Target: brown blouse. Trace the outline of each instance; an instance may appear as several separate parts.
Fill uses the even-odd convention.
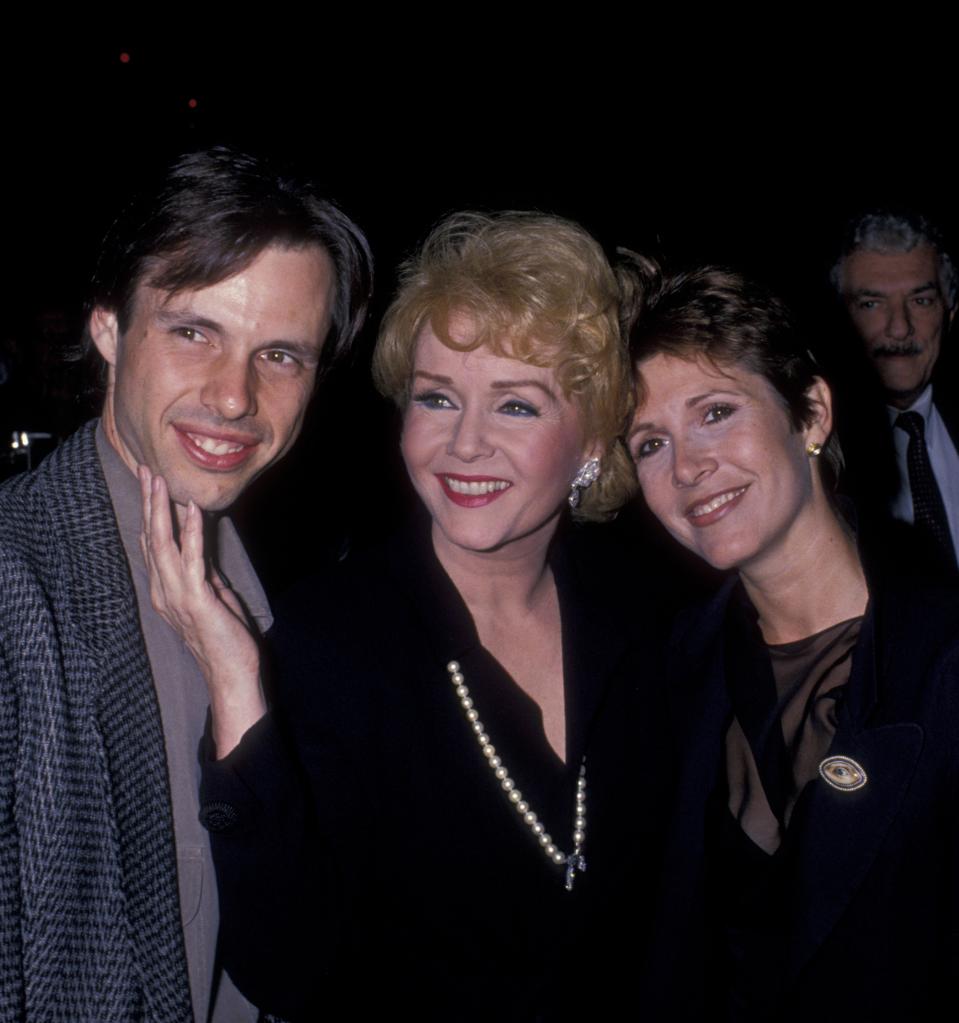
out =
[[[748,709],[734,706],[735,716],[726,735],[725,744],[729,810],[747,836],[769,855],[779,847],[797,800],[805,785],[817,777],[819,764],[826,756],[836,730],[837,696],[849,677],[852,655],[862,619],[857,617],[792,643],[766,646],[775,694],[754,694],[758,699],[769,698],[765,706]],[[768,726],[774,718],[780,726],[776,731]],[[748,728],[757,721],[760,727]]]

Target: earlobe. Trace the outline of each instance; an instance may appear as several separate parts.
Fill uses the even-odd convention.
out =
[[[89,330],[90,336],[97,349],[109,366],[115,367],[117,358],[119,331],[116,313],[101,307],[96,307],[91,313],[89,321]]]
[[[594,459],[602,460],[604,453],[604,445],[600,442],[596,440],[584,453],[584,461]]]
[[[806,397],[810,408],[809,419],[805,428],[806,439],[811,443],[824,444],[832,431],[833,425],[832,395],[830,387],[822,378],[817,376],[806,392]]]

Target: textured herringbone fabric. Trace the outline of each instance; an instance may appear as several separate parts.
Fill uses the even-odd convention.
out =
[[[0,1022],[103,1023],[190,1021],[191,1009],[179,914],[172,819],[160,717],[137,614],[135,598],[112,508],[95,450],[93,424],[88,424],[32,473],[17,477],[0,488]]]

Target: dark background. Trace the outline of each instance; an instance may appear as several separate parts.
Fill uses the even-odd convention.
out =
[[[840,41],[829,24],[706,24],[692,11],[679,12],[676,25],[645,16],[621,23],[581,11],[578,20],[558,25],[555,12],[535,11],[529,23],[478,21],[441,39],[407,20],[389,25],[370,8],[347,28],[317,9],[309,26],[290,23],[274,38],[236,44],[212,35],[202,43],[187,22],[171,25],[167,42],[144,30],[87,34],[93,39],[53,45],[40,33],[14,41],[1,79],[6,95],[4,350],[17,375],[0,387],[0,443],[16,428],[64,434],[88,413],[76,397],[76,370],[60,358],[82,325],[82,304],[101,235],[141,174],[186,149],[222,142],[299,161],[368,233],[377,262],[377,291],[372,321],[352,367],[336,376],[320,397],[299,450],[255,488],[240,510],[268,583],[281,584],[306,565],[337,550],[344,532],[374,532],[402,508],[403,477],[395,461],[394,415],[369,389],[367,364],[378,318],[392,291],[395,267],[444,213],[457,209],[539,209],[574,218],[594,233],[610,252],[622,244],[678,262],[709,260],[735,265],[769,281],[799,309],[825,359],[845,340],[825,283],[842,222],[860,207],[889,204],[921,206],[953,236],[957,212],[952,151],[952,80],[933,26],[914,39],[908,28],[875,28]]]

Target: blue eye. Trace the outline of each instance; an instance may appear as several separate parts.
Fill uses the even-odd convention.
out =
[[[516,399],[511,399],[503,403],[499,411],[509,416],[524,417],[538,417],[539,413],[536,408],[527,402]]]
[[[445,395],[437,391],[427,391],[413,396],[413,402],[427,409],[456,409],[455,404]]]
[[[716,404],[708,407],[705,413],[703,423],[713,423],[720,422],[730,417],[736,411],[732,406],[725,404]]]

